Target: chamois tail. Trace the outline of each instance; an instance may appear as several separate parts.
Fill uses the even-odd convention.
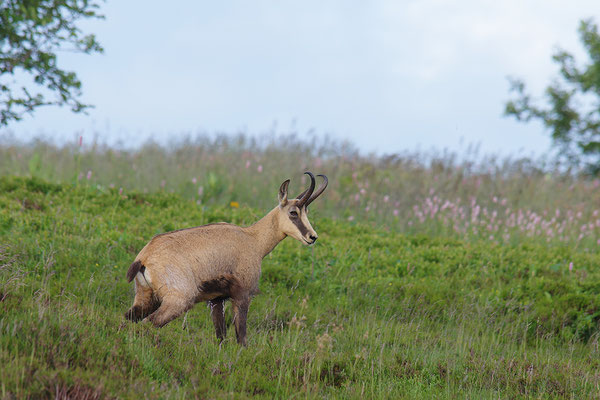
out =
[[[145,268],[139,260],[136,260],[136,261],[132,263],[127,272],[127,276],[128,282],[131,282],[134,278],[138,272],[142,272],[146,269]]]

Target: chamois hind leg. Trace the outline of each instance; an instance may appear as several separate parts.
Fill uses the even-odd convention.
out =
[[[246,327],[248,308],[249,310],[250,299],[248,295],[243,295],[232,299],[233,310],[234,316],[234,322],[236,333],[237,340],[240,345],[246,346]]]
[[[140,285],[136,283],[136,293],[132,307],[124,314],[125,318],[133,322],[137,322],[152,313],[160,306],[160,302],[155,297],[152,289],[148,287]]]
[[[208,305],[210,309],[212,320],[214,325],[217,338],[221,341],[225,338],[226,334],[226,326],[224,314],[225,314],[225,299],[221,298],[217,298],[212,300],[208,301]]]
[[[186,297],[175,293],[170,293],[162,298],[160,307],[146,318],[144,319],[153,323],[157,327],[162,327],[189,309],[193,306],[193,302]]]

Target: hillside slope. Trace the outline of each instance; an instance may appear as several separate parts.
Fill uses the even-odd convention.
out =
[[[310,218],[321,239],[311,249],[287,238],[264,261],[260,293],[251,304],[248,321],[248,349],[237,346],[232,328],[224,344],[217,344],[207,308],[200,304],[162,329],[125,322],[122,315],[133,299],[133,286],[126,283],[125,274],[136,254],[155,233],[218,221],[249,225],[266,212],[228,206],[203,208],[176,195],[135,193],[124,196],[116,190],[49,183],[35,179],[0,177],[0,365],[0,398],[53,397],[62,394],[92,398],[179,398],[314,397],[373,398],[534,397],[599,397],[598,324],[600,317],[600,254],[575,249],[524,242],[508,245],[404,235],[326,218],[315,203]],[[231,309],[227,307],[227,320],[231,323]]]

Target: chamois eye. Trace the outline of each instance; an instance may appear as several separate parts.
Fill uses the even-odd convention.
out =
[[[289,212],[290,216],[295,217],[299,216],[298,215],[297,211],[293,210]]]

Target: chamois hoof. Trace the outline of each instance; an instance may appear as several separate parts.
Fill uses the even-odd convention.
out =
[[[125,311],[124,317],[128,320],[132,322],[137,322],[141,320],[142,318],[142,311],[141,307],[136,306],[131,308],[126,312]]]

